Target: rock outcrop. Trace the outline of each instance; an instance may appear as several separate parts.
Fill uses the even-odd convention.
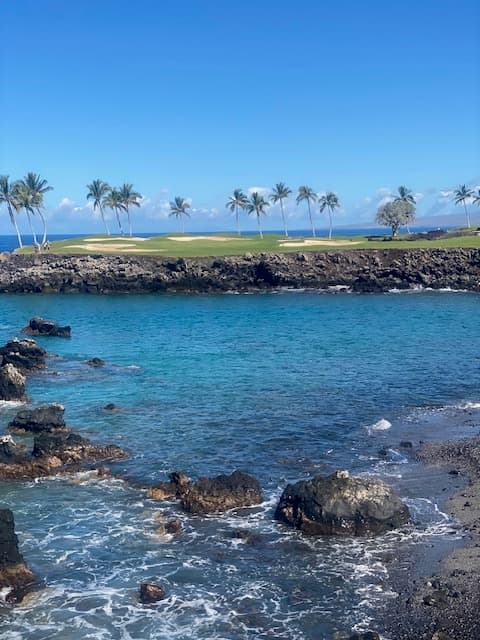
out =
[[[29,325],[23,328],[21,332],[31,335],[40,335],[56,337],[71,337],[71,326],[60,326],[55,322],[50,320],[46,320],[40,317],[34,317],[29,321]]]
[[[169,482],[161,482],[147,490],[147,497],[156,500],[162,500],[179,499],[189,490],[190,484],[190,479],[186,474],[176,471],[169,475]]]
[[[25,563],[23,558],[18,548],[18,539],[15,533],[13,512],[9,509],[0,509],[0,589],[5,595],[6,601],[14,603],[21,601],[26,594],[35,587],[37,581],[31,571]]]
[[[379,479],[350,477],[347,471],[340,471],[328,476],[317,476],[310,480],[298,482],[287,486],[282,495],[275,513],[275,518],[300,530],[306,534],[315,535],[330,535],[359,536],[369,534],[380,534],[404,525],[409,519],[409,510],[394,491]]]
[[[418,249],[386,249],[354,249],[329,251],[268,254],[203,258],[172,258],[157,256],[104,256],[100,255],[10,254],[0,262],[0,292],[79,292],[90,293],[191,291],[208,292],[262,290],[281,287],[298,288],[313,288],[346,287],[358,292],[378,292],[396,288],[404,289],[420,287],[464,289],[480,291],[480,248]]]
[[[104,360],[98,357],[94,357],[84,362],[86,363],[85,364],[96,367],[101,367],[105,365],[106,364]]]
[[[47,352],[33,340],[29,339],[24,339],[20,340],[16,338],[6,343],[6,345],[0,348],[0,365],[11,364],[22,372],[26,372],[32,370],[44,368]]]
[[[154,583],[141,583],[139,593],[139,599],[141,603],[146,604],[152,604],[161,600],[165,598],[166,594],[164,590],[161,586]]]
[[[0,367],[0,400],[7,401],[24,401],[27,399],[25,389],[26,379],[13,364],[7,363]]]
[[[23,433],[28,432],[32,433],[49,432],[67,431],[67,427],[64,420],[64,413],[65,409],[63,405],[56,403],[38,406],[32,409],[26,409],[19,411],[12,421],[8,424],[8,429],[15,433]]]
[[[237,470],[230,475],[222,475],[212,478],[203,477],[191,484],[181,498],[181,505],[184,510],[193,514],[207,514],[226,511],[230,509],[255,505],[263,502],[263,495],[260,485],[254,477]]]

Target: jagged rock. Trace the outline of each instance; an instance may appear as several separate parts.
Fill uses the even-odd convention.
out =
[[[189,485],[188,490],[181,499],[181,505],[187,512],[195,514],[206,514],[224,511],[234,508],[251,506],[263,502],[263,495],[260,485],[254,477],[237,470],[230,475],[220,475],[214,478],[201,478],[194,483]]]
[[[34,369],[40,369],[45,367],[45,360],[47,353],[44,349],[33,340],[29,339],[25,339],[19,340],[16,338],[6,343],[5,347],[0,347],[0,363],[4,365],[7,364],[12,364],[22,372],[28,371]]]
[[[84,362],[87,364],[91,366],[98,367],[104,366],[106,364],[105,361],[100,358],[96,357],[95,357]]]
[[[182,530],[182,526],[181,522],[178,518],[174,518],[167,521],[159,526],[155,529],[155,533],[162,535],[167,535],[165,534],[174,535],[178,535]]]
[[[24,401],[27,399],[25,391],[25,385],[26,379],[13,364],[7,363],[0,367],[0,400],[13,401]]]
[[[68,431],[64,421],[64,413],[65,409],[63,405],[55,403],[53,404],[41,405],[32,409],[21,410],[9,424],[8,429],[14,432],[30,432],[34,433],[45,432]]]
[[[106,411],[113,412],[117,411],[117,412],[122,410],[121,407],[118,406],[113,403],[109,403],[103,407],[103,410]]]
[[[18,539],[15,533],[13,512],[9,509],[0,509],[0,590],[6,590],[6,600],[9,602],[17,602],[21,601],[26,593],[34,588],[36,583],[35,577],[31,571],[25,563],[23,558],[18,549]]]
[[[25,459],[24,447],[16,444],[13,439],[10,435],[0,436],[0,463],[14,463],[19,462]]]
[[[46,320],[40,317],[35,317],[30,320],[29,325],[22,330],[23,333],[34,335],[43,335],[55,337],[71,337],[71,326],[60,326],[55,322],[50,320]]]
[[[156,500],[165,500],[177,498],[181,498],[185,494],[188,489],[190,481],[189,477],[185,474],[181,472],[175,471],[169,475],[169,482],[161,482],[147,490],[147,497]]]
[[[380,534],[403,525],[409,520],[409,510],[396,493],[382,481],[376,479],[350,477],[347,471],[340,471],[328,476],[317,476],[312,479],[287,486],[281,497],[275,513],[275,518],[298,529],[307,534],[316,535],[351,535]]]
[[[139,597],[140,601],[144,604],[151,604],[156,602],[165,598],[166,594],[163,588],[155,583],[140,583]]]
[[[380,635],[376,632],[368,631],[367,632],[353,633],[349,638],[349,640],[381,640],[381,639]]]

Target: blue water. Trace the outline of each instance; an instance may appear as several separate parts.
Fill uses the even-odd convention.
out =
[[[177,468],[195,477],[240,469],[256,475],[265,491],[265,504],[242,513],[203,518],[186,516],[174,505],[149,501],[142,490],[120,479],[99,480],[86,474],[24,483],[0,483],[0,505],[14,509],[23,554],[47,586],[15,610],[2,613],[1,640],[186,638],[248,640],[255,638],[331,639],[337,631],[381,626],[405,576],[424,566],[428,572],[427,549],[431,558],[458,544],[459,534],[444,512],[444,487],[450,487],[442,472],[422,468],[397,447],[401,439],[422,440],[476,433],[480,424],[480,331],[480,298],[477,294],[427,292],[379,295],[295,293],[207,296],[0,296],[0,344],[15,335],[34,314],[72,325],[72,339],[39,339],[54,357],[46,371],[30,377],[27,391],[34,401],[61,401],[66,407],[66,422],[94,441],[116,443],[132,452],[129,459],[111,466],[114,471],[150,486]],[[273,522],[274,506],[287,482],[340,468],[381,477],[394,485],[410,505],[415,521],[403,530],[374,540],[311,540]],[[141,607],[134,598],[140,581],[156,580],[165,586],[168,598],[156,607]],[[162,512],[181,517],[185,534],[171,541],[155,534]],[[252,546],[231,538],[237,528],[247,528],[260,536]],[[8,423],[17,408],[5,403],[0,409],[0,430]],[[95,355],[107,361],[107,367],[92,370],[83,361]],[[112,401],[124,410],[110,415],[100,408]],[[383,431],[371,427],[382,418],[393,426]],[[392,461],[384,460],[377,451],[390,446]]]
[[[390,235],[390,230],[378,227],[354,228],[342,228],[336,229],[337,235],[347,236],[370,235]],[[0,235],[0,252],[8,251],[9,252],[18,248],[18,241],[16,235]],[[50,234],[48,239],[52,242],[65,239],[82,237],[86,234]],[[302,237],[311,235],[311,230],[305,229],[303,230],[289,230],[290,237]],[[417,232],[430,231],[434,227],[422,226],[414,226],[411,231]],[[33,245],[33,236],[29,235],[23,235],[23,245]],[[134,233],[138,237],[149,237],[161,235],[160,233]],[[258,231],[242,231],[243,235],[256,235]],[[318,236],[327,235],[328,232],[324,229],[318,229]],[[187,232],[191,235],[205,235],[205,232]],[[282,230],[269,231],[267,233],[274,233],[283,234]],[[227,233],[232,231],[227,229]]]

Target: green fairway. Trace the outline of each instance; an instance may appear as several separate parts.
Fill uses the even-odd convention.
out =
[[[380,240],[369,241],[365,236],[336,236],[330,241],[325,237],[294,237],[288,238],[275,234],[264,234],[263,240],[258,236],[239,236],[227,234],[216,234],[200,236],[173,234],[158,236],[146,239],[137,237],[96,235],[53,242],[49,253],[62,254],[142,255],[159,255],[169,257],[191,257],[241,255],[248,253],[256,254],[264,252],[273,253],[375,248],[386,249],[399,248],[403,249],[418,248],[480,247],[480,236],[471,233],[467,235],[454,236],[433,240],[424,239],[411,241],[401,240]],[[19,253],[32,253],[33,247],[26,247]]]

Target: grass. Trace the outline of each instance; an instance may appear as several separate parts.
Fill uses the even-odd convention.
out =
[[[217,234],[183,242],[181,237],[190,238],[195,236],[171,234],[144,239],[130,239],[125,237],[98,235],[52,242],[50,253],[60,254],[145,255],[159,255],[169,257],[191,257],[241,255],[251,253],[271,252],[275,253],[355,249],[388,249],[399,248],[403,249],[424,248],[480,248],[480,236],[465,233],[467,235],[430,240],[423,239],[412,241],[399,240],[387,241],[379,240],[369,241],[363,236],[334,236],[333,240],[336,244],[329,244],[328,238],[320,237],[316,239],[318,244],[308,246],[297,246],[304,241],[312,241],[311,237],[292,237],[286,240],[283,236],[275,234],[264,234],[263,241],[257,236],[239,236],[227,234]],[[33,247],[27,247],[18,253],[33,253]]]

